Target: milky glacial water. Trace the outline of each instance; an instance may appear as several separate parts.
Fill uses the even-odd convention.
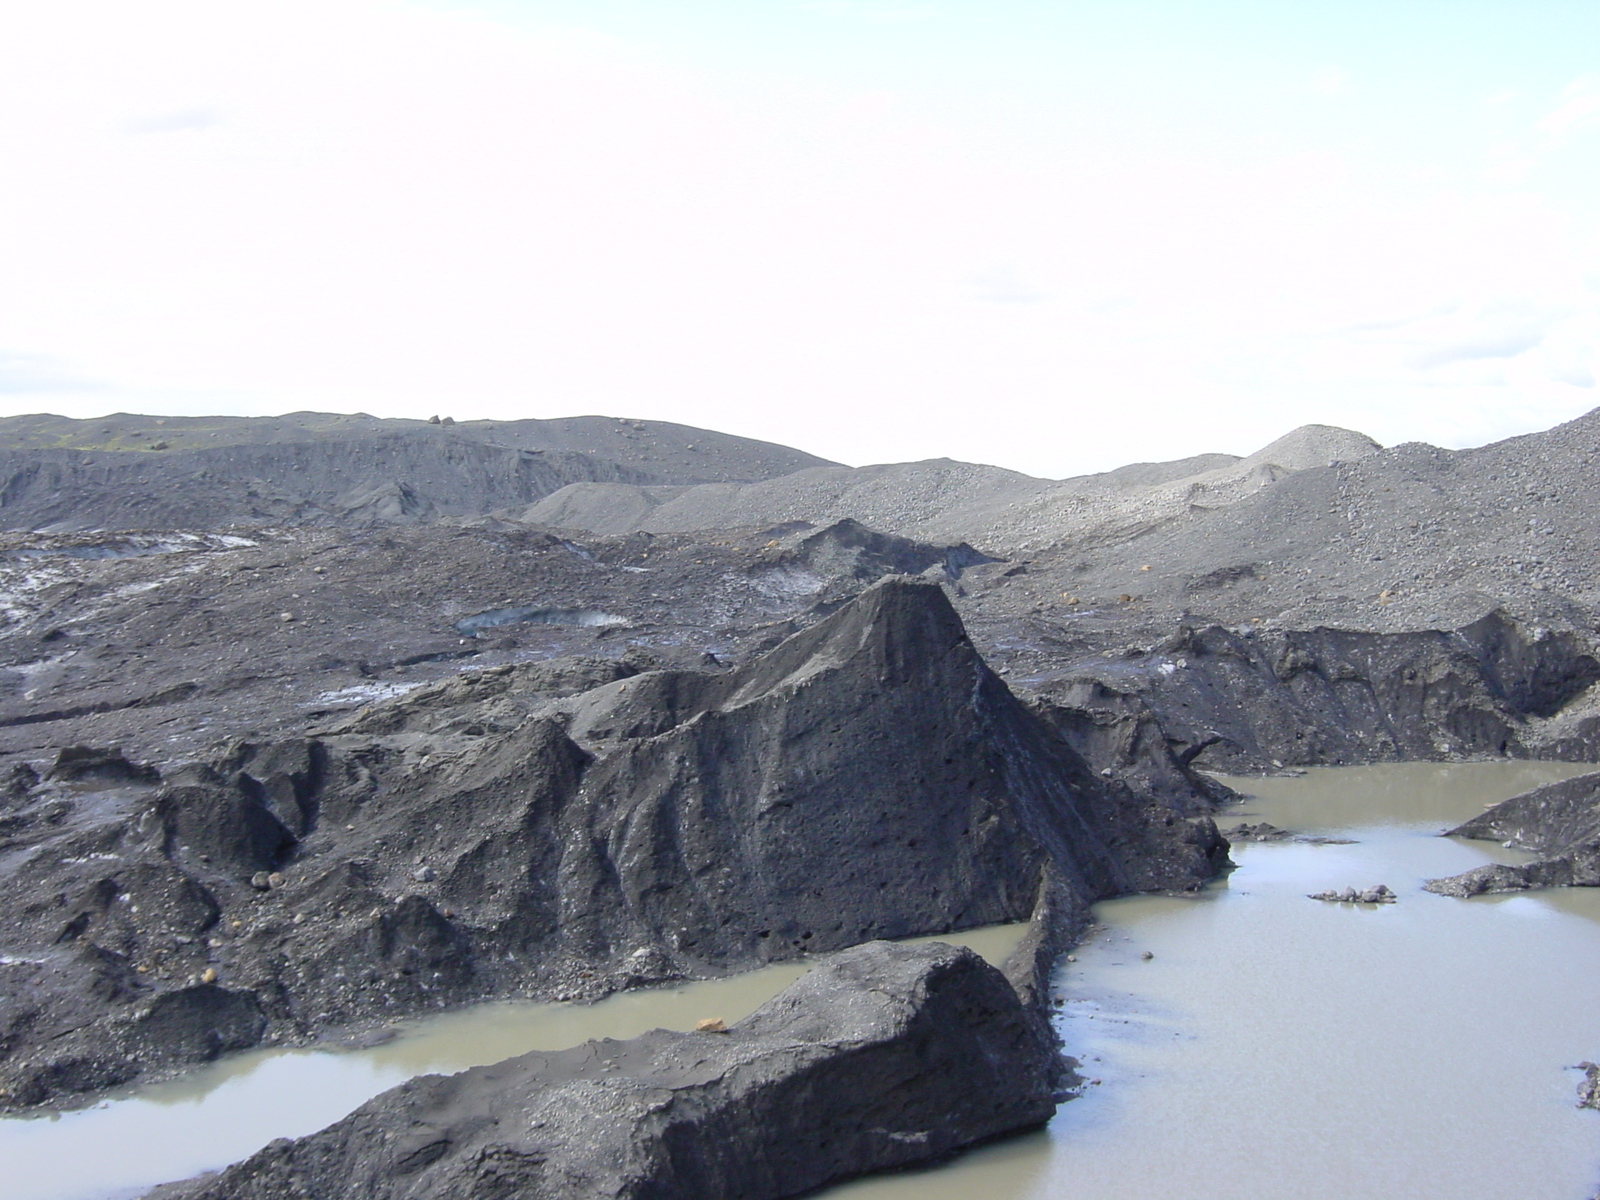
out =
[[[138,1196],[156,1183],[183,1178],[245,1158],[275,1138],[303,1136],[336,1121],[368,1099],[418,1074],[454,1072],[531,1051],[567,1048],[592,1038],[631,1038],[652,1028],[689,1029],[701,1018],[719,1017],[732,1024],[805,973],[805,962],[779,964],[731,978],[618,994],[596,1004],[489,1003],[414,1023],[389,1043],[360,1051],[261,1051],[235,1056],[179,1079],[79,1112],[0,1120],[0,1196],[7,1200],[110,1200]],[[1017,947],[1026,924],[988,927],[932,939],[969,946],[998,965]]]
[[[1600,1113],[1575,1109],[1576,1062],[1600,1057],[1600,889],[1573,889],[1459,900],[1420,892],[1422,880],[1516,857],[1494,845],[1435,836],[1493,802],[1593,766],[1494,762],[1462,765],[1410,764],[1315,770],[1299,778],[1225,780],[1252,797],[1220,817],[1358,839],[1358,845],[1240,844],[1232,854],[1240,869],[1193,898],[1132,897],[1099,906],[1102,928],[1057,975],[1062,1036],[1096,1084],[1062,1107],[1047,1131],[976,1151],[941,1169],[861,1181],[826,1192],[828,1200],[1519,1200],[1586,1200],[1600,1183]],[[1311,901],[1306,893],[1378,883],[1400,893],[1394,906],[1355,906]]]

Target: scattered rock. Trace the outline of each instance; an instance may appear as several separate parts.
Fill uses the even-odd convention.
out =
[[[1359,891],[1349,886],[1341,891],[1329,891],[1309,895],[1308,898],[1322,901],[1343,903],[1386,904],[1396,903],[1398,897],[1386,885],[1381,884]]]
[[[1577,1107],[1600,1110],[1600,1065],[1587,1061],[1578,1063],[1576,1068],[1585,1071],[1585,1077],[1579,1084],[1577,1090]]]
[[[1296,835],[1268,823],[1263,822],[1258,824],[1242,823],[1224,831],[1222,835],[1232,842],[1246,841],[1253,842],[1277,842],[1294,840]]]
[[[37,771],[28,763],[17,763],[11,765],[0,779],[0,806],[7,803],[14,804],[27,799],[30,794],[40,781]]]
[[[1264,822],[1258,824],[1242,823],[1222,833],[1231,842],[1291,842],[1316,845],[1342,845],[1355,844],[1354,839],[1296,834]]]

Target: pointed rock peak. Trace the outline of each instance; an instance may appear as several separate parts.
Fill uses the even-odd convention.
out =
[[[844,685],[846,690],[896,688],[914,679],[926,680],[933,692],[970,687],[975,671],[984,669],[959,617],[938,584],[913,577],[887,576],[819,623],[791,637],[762,656],[720,677],[680,671],[655,671],[601,687],[567,702],[569,735],[581,745],[595,747],[625,739],[657,736],[711,710],[729,711],[802,684],[826,673],[849,667],[855,682]]]
[[[1245,464],[1270,463],[1292,470],[1301,470],[1365,457],[1382,449],[1381,444],[1359,432],[1326,425],[1308,424],[1296,428],[1245,459]]]
[[[869,653],[885,673],[885,682],[899,682],[928,662],[939,660],[957,648],[976,659],[959,616],[938,583],[911,576],[889,574],[815,626],[788,639],[766,655],[736,672],[735,696],[739,701],[779,685],[786,678]]]

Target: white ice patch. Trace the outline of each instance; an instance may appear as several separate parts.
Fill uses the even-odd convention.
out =
[[[400,683],[390,682],[354,685],[321,694],[313,703],[320,704],[363,704],[395,698],[423,686],[419,683]]]

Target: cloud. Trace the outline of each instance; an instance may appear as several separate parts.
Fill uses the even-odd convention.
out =
[[[1412,313],[1408,315],[1376,318],[1355,322],[1345,326],[1341,332],[1358,334],[1384,332],[1405,328],[1455,312],[1459,306],[1452,304],[1445,304],[1420,313]]]
[[[853,17],[881,23],[899,23],[925,20],[936,15],[933,7],[924,3],[907,3],[902,0],[805,0],[799,6],[801,10],[836,16]]]
[[[1553,302],[1548,298],[1503,295],[1443,303],[1406,317],[1380,318],[1346,325],[1340,334],[1356,343],[1389,348],[1392,362],[1414,372],[1432,372],[1458,364],[1501,364],[1536,351],[1557,331],[1566,330],[1559,339],[1562,361],[1574,361],[1570,321],[1581,306]],[[1473,378],[1484,378],[1483,371],[1467,372]]]
[[[1557,138],[1588,126],[1600,124],[1600,75],[1589,74],[1576,79],[1564,89],[1562,103],[1535,123],[1534,129]]]
[[[970,295],[977,300],[995,304],[1038,304],[1048,299],[1047,294],[1025,281],[1009,266],[1000,266],[969,275],[965,281]]]
[[[221,117],[216,109],[209,107],[193,107],[166,112],[127,122],[122,129],[130,136],[140,136],[206,130],[221,123]]]
[[[1314,71],[1309,80],[1310,90],[1321,95],[1334,96],[1343,94],[1349,90],[1350,76],[1347,70],[1337,65],[1326,65]]]
[[[65,369],[64,364],[47,356],[0,353],[0,395],[17,395],[94,391],[103,390],[105,385],[99,382],[83,378]]]
[[[1415,353],[1408,358],[1408,365],[1418,370],[1429,370],[1457,362],[1471,360],[1512,358],[1539,345],[1544,339],[1543,331],[1520,331],[1484,335],[1441,346],[1432,347]]]

